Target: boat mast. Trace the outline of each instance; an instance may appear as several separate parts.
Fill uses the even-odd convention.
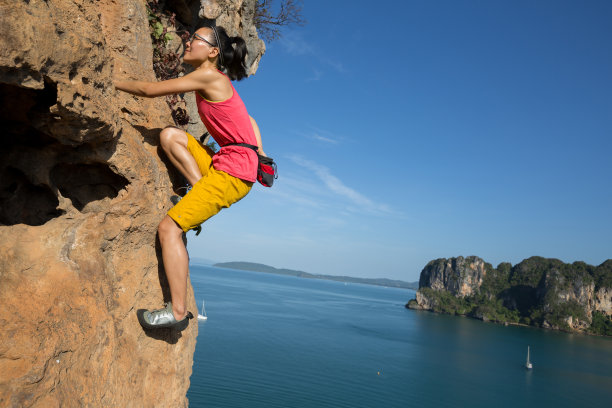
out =
[[[527,360],[525,366],[528,370],[532,369],[532,363],[530,361],[530,348],[528,345]]]

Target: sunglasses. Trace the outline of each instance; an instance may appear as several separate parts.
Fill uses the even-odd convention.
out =
[[[201,36],[196,33],[195,33],[190,37],[189,41],[190,43],[195,39],[193,38],[203,41],[212,47],[218,47],[218,46],[211,43],[207,40]]]

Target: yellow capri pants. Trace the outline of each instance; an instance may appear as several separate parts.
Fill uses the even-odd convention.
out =
[[[193,136],[187,133],[188,141],[188,150],[193,156],[203,176],[181,200],[166,213],[186,232],[195,228],[224,208],[229,207],[243,198],[251,190],[253,183],[248,182],[215,169],[212,165],[213,151],[197,142]]]

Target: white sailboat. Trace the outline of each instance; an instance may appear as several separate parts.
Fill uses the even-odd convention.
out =
[[[529,346],[528,347],[527,358],[525,367],[529,370],[532,369],[532,364],[529,357],[530,353]]]
[[[204,304],[204,299],[202,305],[202,309],[201,313],[198,314],[197,319],[203,321],[207,320],[207,317]]]

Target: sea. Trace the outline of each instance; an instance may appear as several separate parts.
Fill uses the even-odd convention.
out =
[[[190,275],[197,303],[200,307],[204,299],[208,320],[189,323],[199,325],[191,382],[187,395],[190,407],[455,407],[612,407],[612,338],[573,334],[528,327],[505,326],[466,318],[405,309],[405,304],[416,295],[412,290],[318,280],[205,266],[191,265]],[[528,345],[533,369],[525,370]]]

